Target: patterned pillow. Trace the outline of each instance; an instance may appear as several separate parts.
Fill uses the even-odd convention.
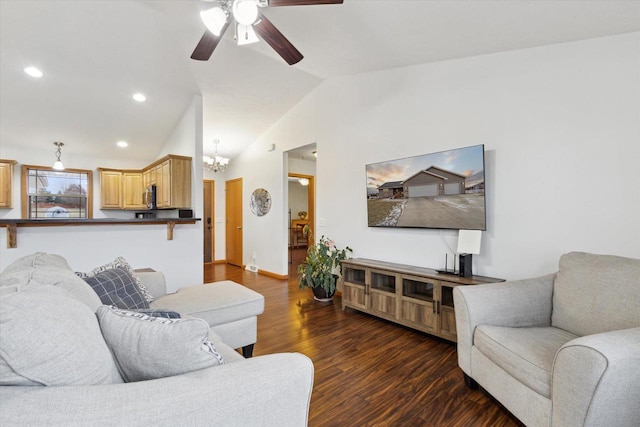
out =
[[[95,275],[84,279],[93,289],[98,295],[102,303],[106,305],[113,305],[122,309],[149,309],[149,305],[140,291],[135,282],[133,277],[123,268],[115,268],[106,270]]]
[[[99,267],[93,269],[90,273],[76,272],[75,274],[84,279],[105,271],[110,269],[119,268],[125,269],[134,279],[137,286],[140,291],[143,295],[145,300],[150,304],[154,299],[142,281],[135,273],[133,269],[127,261],[122,257],[118,257],[112,262]]]
[[[171,319],[178,319],[182,316],[177,312],[166,309],[158,309],[150,308],[148,309],[140,309],[130,310],[130,311],[147,315],[153,317],[157,317]]]
[[[204,320],[195,318],[169,319],[148,316],[144,314],[127,311],[101,305],[96,313],[99,321],[101,330],[107,344],[113,353],[123,379],[127,382],[141,381],[178,375],[219,365],[226,363],[212,343],[208,341],[209,326]]]

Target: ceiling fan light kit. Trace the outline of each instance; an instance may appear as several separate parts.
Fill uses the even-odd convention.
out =
[[[200,15],[203,22],[207,28],[212,34],[216,36],[221,36],[222,30],[225,26],[228,16],[226,11],[220,7],[214,7],[207,10],[200,11]]]
[[[240,25],[248,26],[252,24],[257,20],[258,16],[258,7],[254,0],[236,0],[233,2],[232,11],[233,15],[237,23]]]
[[[238,46],[245,45],[253,43],[260,42],[252,26],[248,25],[237,24],[237,32],[236,37]]]
[[[282,6],[311,5],[342,4],[344,0],[218,0],[216,6],[200,12],[201,18],[207,29],[191,55],[194,60],[206,61],[210,58],[232,20],[235,21],[235,36],[238,46],[258,42],[258,35],[278,53],[290,66],[303,59],[303,56],[275,26],[260,12],[259,8]]]

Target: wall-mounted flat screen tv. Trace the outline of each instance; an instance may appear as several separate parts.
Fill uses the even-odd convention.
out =
[[[486,230],[484,160],[484,144],[366,165],[368,227],[395,227],[447,229]]]

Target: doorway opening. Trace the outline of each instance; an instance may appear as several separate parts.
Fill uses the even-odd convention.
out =
[[[316,177],[316,144],[312,143],[286,152],[287,174],[287,205],[288,209],[287,242],[289,277],[296,275],[297,266],[304,261],[308,247],[314,243],[316,221],[315,195]],[[306,226],[310,232],[306,237],[303,232]]]

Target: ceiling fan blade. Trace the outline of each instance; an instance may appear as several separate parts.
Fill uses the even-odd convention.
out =
[[[307,5],[311,5],[334,4],[342,4],[344,0],[269,0],[268,3],[269,7],[284,6]]]
[[[228,21],[222,29],[220,36],[216,36],[206,29],[201,39],[198,43],[191,56],[191,58],[195,60],[206,61],[210,58],[229,25]]]
[[[290,65],[294,65],[304,58],[303,56],[289,41],[264,15],[260,14],[260,19],[257,23],[253,25],[254,29],[262,38],[266,42]]]

